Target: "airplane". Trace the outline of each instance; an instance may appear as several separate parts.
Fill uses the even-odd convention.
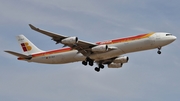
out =
[[[124,54],[141,51],[153,49],[158,49],[157,53],[161,55],[161,48],[171,43],[177,39],[176,36],[172,35],[171,33],[161,32],[154,32],[132,36],[124,38],[119,38],[111,40],[94,43],[89,42],[81,40],[79,40],[77,36],[70,37],[58,34],[44,30],[38,28],[30,24],[29,25],[32,30],[33,30],[50,37],[57,43],[55,44],[60,44],[58,43],[64,44],[64,47],[55,50],[45,51],[41,50],[37,47],[23,35],[19,35],[18,34],[17,39],[23,51],[23,53],[19,53],[11,51],[4,51],[18,57],[17,59],[19,60],[23,60],[28,62],[32,62],[48,64],[62,64],[81,61],[84,66],[88,65],[93,66],[96,62],[98,66],[93,69],[98,72],[105,67],[103,66],[106,65],[110,68],[120,68],[124,65],[123,64],[128,62],[129,58],[128,56],[121,56]]]

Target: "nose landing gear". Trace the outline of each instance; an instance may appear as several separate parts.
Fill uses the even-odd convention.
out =
[[[160,54],[161,54],[161,50],[160,52],[161,48],[162,47],[159,47],[157,53]]]

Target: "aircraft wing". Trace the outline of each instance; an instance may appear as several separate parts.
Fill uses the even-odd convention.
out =
[[[29,25],[31,29],[43,34],[53,38],[53,40],[57,42],[58,44],[58,39],[60,42],[60,39],[68,38],[65,36],[61,35],[51,32],[46,31],[38,28],[30,24]],[[57,39],[57,40],[56,41],[56,39]]]
[[[61,43],[65,45],[66,46],[68,46],[72,48],[72,49],[76,49],[77,50],[81,53],[86,56],[86,55],[90,54],[91,50],[90,52],[90,48],[95,47],[93,46],[97,46],[97,44],[93,43],[80,40],[78,40],[78,43],[74,44],[66,44],[62,43],[62,40],[69,38],[72,38],[70,37],[64,36],[62,35],[47,31],[37,28],[34,26],[30,24],[29,25],[32,30],[33,30],[48,36],[52,38],[52,40],[56,41],[56,44]]]

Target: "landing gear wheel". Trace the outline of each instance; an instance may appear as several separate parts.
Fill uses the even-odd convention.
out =
[[[161,48],[162,47],[159,47],[157,53],[160,54],[161,54],[161,50],[160,52]]]
[[[100,71],[100,68],[96,67],[95,66],[95,71],[98,72]]]
[[[82,64],[86,66],[87,65],[87,61],[82,61]]]
[[[104,69],[104,65],[100,64],[99,63],[99,68]]]
[[[156,52],[159,54],[161,54],[161,51]]]
[[[92,59],[91,59],[88,57],[87,56],[86,61],[90,62],[88,61],[92,61]]]
[[[86,59],[86,63],[87,61],[89,65],[92,66],[93,66],[94,62],[94,60],[93,60],[88,57]]]
[[[93,66],[94,62],[95,61],[89,61],[89,65],[92,66]]]

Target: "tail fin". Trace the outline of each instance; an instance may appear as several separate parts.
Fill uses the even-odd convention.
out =
[[[17,39],[20,45],[21,46],[24,53],[24,54],[31,55],[33,53],[35,53],[44,52],[38,48],[30,41],[23,35],[19,35],[18,37],[17,35]]]

